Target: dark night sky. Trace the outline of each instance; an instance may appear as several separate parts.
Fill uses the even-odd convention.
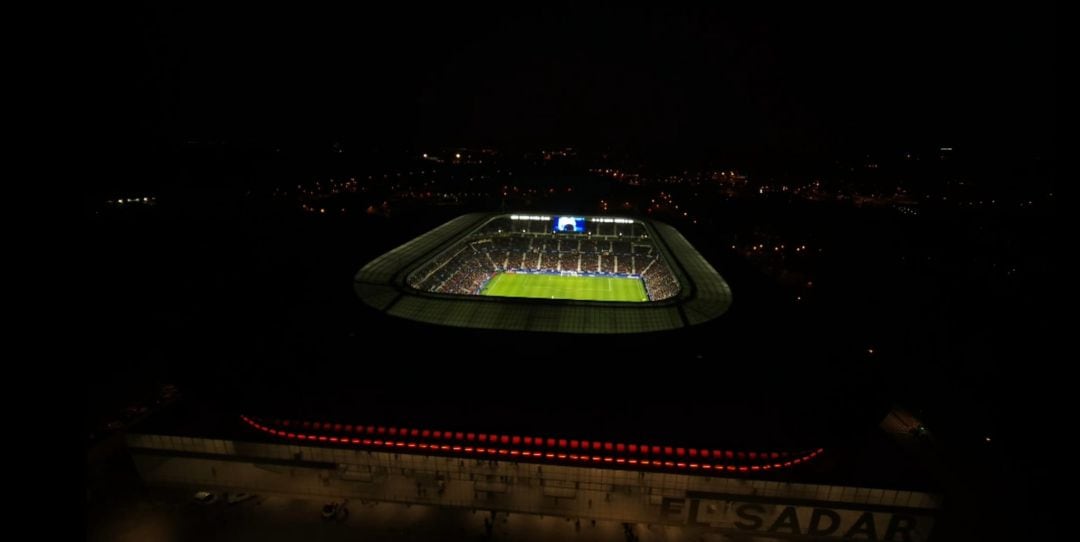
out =
[[[338,139],[383,145],[476,144],[565,144],[658,149],[691,153],[764,149],[795,155],[870,148],[949,145],[997,152],[1003,149],[1031,151],[1056,141],[1056,7],[1027,2],[1011,7],[943,8],[935,3],[888,4],[870,9],[777,9],[770,13],[734,13],[724,9],[583,9],[566,6],[503,11],[486,8],[412,6],[392,12],[353,2],[348,9],[297,7],[148,7],[116,14],[102,59],[103,81],[118,104],[120,138],[137,142],[216,137],[293,141]]]

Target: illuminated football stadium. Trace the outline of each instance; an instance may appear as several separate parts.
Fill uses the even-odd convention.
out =
[[[630,333],[674,329],[705,322],[724,314],[730,305],[732,292],[722,277],[674,228],[658,222],[617,217],[606,217],[477,213],[461,216],[389,252],[363,267],[356,276],[356,292],[365,303],[390,315],[435,324],[496,329],[582,333]]]
[[[366,305],[353,328],[359,345],[343,360],[312,361],[310,377],[295,371],[276,377],[240,376],[242,393],[211,403],[189,402],[139,426],[126,440],[141,478],[149,485],[354,502],[400,504],[460,511],[465,515],[535,525],[549,517],[541,538],[563,540],[606,526],[644,533],[663,530],[670,540],[928,540],[941,507],[940,496],[926,491],[896,457],[894,444],[864,435],[883,413],[853,359],[831,355],[786,327],[766,294],[730,261],[723,266],[744,302],[733,310],[729,284],[677,230],[660,222],[618,217],[478,213],[460,216],[372,260],[356,274],[354,289]],[[851,400],[838,406],[818,398],[840,394]],[[827,364],[805,363],[813,355],[829,360]]]

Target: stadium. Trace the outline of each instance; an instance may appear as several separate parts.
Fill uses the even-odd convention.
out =
[[[476,213],[459,217],[370,262],[355,275],[356,291],[364,303],[394,316],[443,325],[494,329],[583,333],[632,333],[673,329],[705,322],[721,316],[731,304],[731,291],[724,280],[675,228],[657,222],[627,218]]]
[[[334,346],[338,357],[306,356],[304,368],[288,370],[260,358],[223,387],[243,392],[185,403],[141,425],[126,438],[140,476],[151,485],[438,507],[486,516],[540,522],[546,539],[569,539],[579,523],[615,526],[642,533],[654,528],[673,529],[668,539],[759,540],[867,539],[917,541],[929,538],[942,503],[886,438],[871,432],[891,408],[879,402],[864,360],[835,345],[826,322],[801,316],[765,279],[702,243],[709,261],[675,228],[649,219],[541,214],[474,213],[417,227],[421,235],[403,231],[387,253],[372,249],[352,278],[355,347]]]

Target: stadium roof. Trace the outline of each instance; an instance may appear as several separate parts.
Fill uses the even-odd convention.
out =
[[[731,305],[731,291],[726,281],[674,227],[650,220],[638,220],[645,226],[682,286],[679,295],[664,301],[631,304],[606,302],[510,298],[441,294],[417,290],[406,283],[406,277],[444,249],[468,236],[502,213],[473,213],[458,217],[398,247],[368,263],[356,274],[354,288],[364,303],[390,315],[416,321],[449,326],[520,331],[603,334],[634,333],[671,330],[703,323],[721,316]]]

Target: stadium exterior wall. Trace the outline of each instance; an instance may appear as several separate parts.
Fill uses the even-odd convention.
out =
[[[940,505],[940,497],[920,492],[650,472],[528,463],[524,461],[486,460],[312,446],[187,437],[133,432],[126,439],[140,475],[147,484],[185,487],[202,490],[238,491],[312,498],[342,498],[475,509],[676,527],[704,535],[739,538],[751,536],[760,541],[859,539],[921,542],[929,539]]]

